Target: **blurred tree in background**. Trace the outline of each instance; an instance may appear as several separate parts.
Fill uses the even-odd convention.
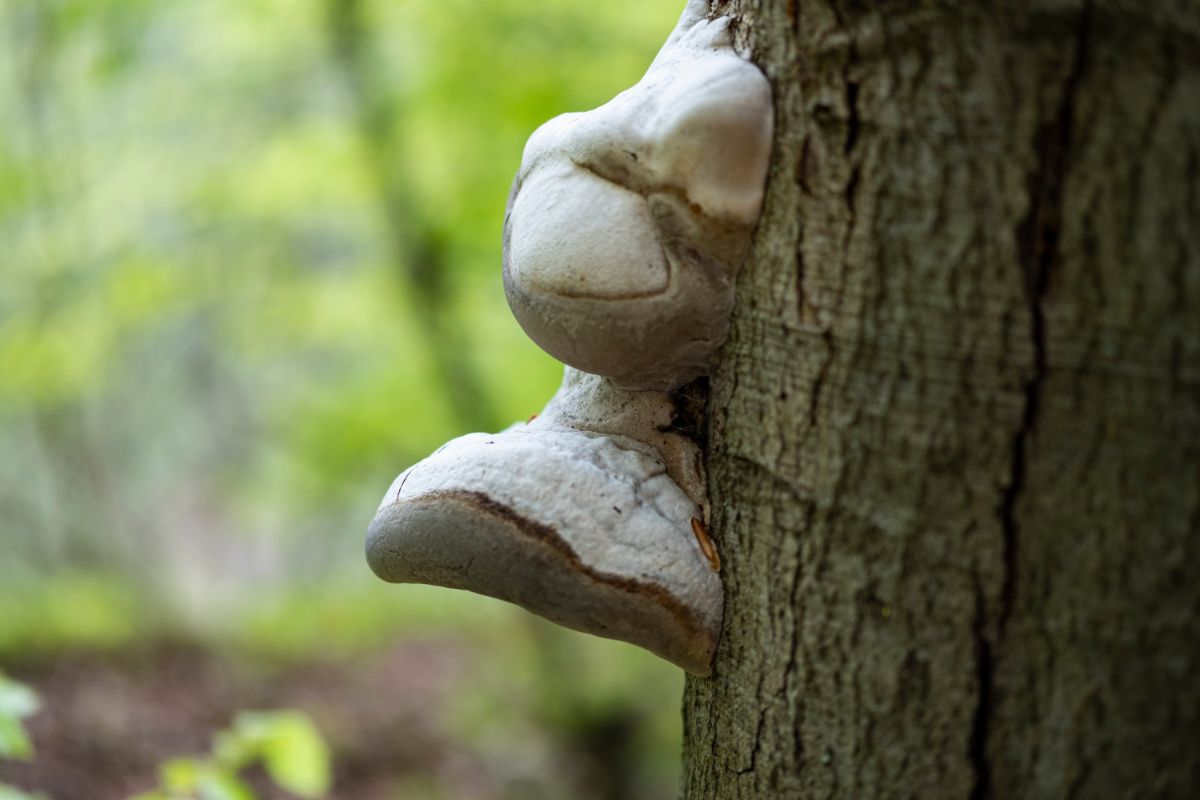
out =
[[[165,640],[273,664],[354,657],[346,676],[397,641],[444,641],[463,663],[446,724],[483,763],[475,796],[549,796],[586,783],[597,796],[645,796],[651,785],[674,790],[679,675],[630,647],[557,632],[502,604],[439,590],[379,585],[361,562],[362,531],[390,478],[443,442],[470,429],[496,429],[539,409],[557,385],[561,368],[527,341],[507,311],[500,283],[500,232],[505,199],[526,136],[555,113],[594,107],[637,79],[674,22],[678,1],[622,0],[609,3],[379,0],[11,0],[0,8],[0,657],[40,688],[47,708],[57,699],[40,678],[72,653],[143,651]],[[396,770],[411,796],[443,796],[439,775],[412,778]],[[591,754],[538,788],[538,776],[564,752]],[[595,765],[638,760],[647,777],[594,775]],[[512,754],[540,736],[550,741],[532,761]]]

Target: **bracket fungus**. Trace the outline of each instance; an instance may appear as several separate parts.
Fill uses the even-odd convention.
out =
[[[504,286],[511,308],[528,336],[567,366],[562,387],[539,416],[496,434],[470,434],[454,440],[400,475],[386,494],[367,535],[367,558],[373,570],[385,580],[462,588],[506,600],[571,628],[639,645],[695,674],[708,675],[720,628],[723,604],[718,555],[705,530],[708,513],[702,455],[696,443],[675,429],[673,391],[706,372],[726,335],[736,272],[744,258],[759,214],[772,135],[770,86],[757,68],[734,53],[728,17],[709,19],[707,2],[690,0],[679,23],[641,81],[598,109],[552,119],[531,136],[510,195],[504,233]]]
[[[746,256],[760,209],[772,134],[772,108],[769,84],[756,67],[733,52],[729,17],[706,19],[707,3],[691,2],[662,50],[638,84],[591,112],[561,115],[540,127],[530,138],[510,194],[505,223],[504,289],[513,313],[530,338],[558,360],[584,371],[604,375],[626,388],[669,390],[706,373],[727,332],[735,273]]]

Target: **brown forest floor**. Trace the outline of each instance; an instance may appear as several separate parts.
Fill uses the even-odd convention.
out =
[[[0,763],[0,781],[44,793],[52,800],[120,800],[154,787],[157,766],[167,758],[208,752],[212,734],[228,725],[238,710],[300,708],[312,716],[334,752],[335,786],[330,798],[373,800],[397,796],[397,781],[404,776],[427,775],[450,796],[490,797],[486,766],[473,762],[440,728],[436,716],[460,671],[461,660],[451,645],[409,642],[357,664],[305,664],[271,668],[236,662],[191,646],[158,647],[147,652],[114,656],[80,654],[8,667],[10,675],[31,685],[41,696],[42,708],[28,723],[38,753],[35,763]],[[250,777],[264,800],[291,796],[268,785],[262,775]]]

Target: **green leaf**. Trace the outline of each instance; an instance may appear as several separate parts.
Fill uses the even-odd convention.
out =
[[[215,733],[213,748],[214,760],[219,768],[232,772],[238,772],[260,757],[261,745],[261,737],[257,731],[247,729],[235,722],[234,728]]]
[[[173,793],[184,792],[192,792],[197,789],[202,771],[202,765],[194,759],[184,758],[176,758],[168,761],[160,766],[160,775],[163,788]]]
[[[0,716],[0,758],[5,758],[27,760],[33,757],[33,747],[18,718],[6,716]]]
[[[46,800],[45,795],[35,794],[31,794],[11,786],[0,784],[0,800]]]
[[[260,743],[259,752],[268,774],[280,786],[302,797],[309,798],[319,797],[328,791],[331,780],[330,758],[327,746],[310,718],[302,712],[289,712],[251,713],[240,714],[234,728],[252,732]]]
[[[39,706],[36,694],[26,686],[11,679],[0,673],[0,717],[7,717],[19,719],[26,717],[36,712]]]
[[[33,747],[21,723],[22,719],[36,712],[39,706],[36,694],[26,686],[0,673],[0,758],[29,759],[33,756]]]
[[[254,793],[247,785],[231,774],[216,771],[200,776],[199,795],[202,800],[256,800]]]

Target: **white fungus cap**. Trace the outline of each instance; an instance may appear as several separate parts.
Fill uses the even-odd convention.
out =
[[[769,83],[757,68],[733,52],[728,18],[705,19],[705,2],[690,2],[673,34],[639,83],[594,111],[561,115],[542,126],[530,138],[509,199],[505,225],[504,286],[512,311],[530,338],[556,358],[583,371],[603,375],[625,388],[663,390],[677,387],[706,372],[726,336],[736,270],[744,260],[761,207],[772,136],[772,107]]]
[[[459,588],[506,600],[570,628],[639,645],[695,674],[708,675],[720,628],[723,598],[720,580],[693,534],[692,520],[702,518],[703,511],[674,478],[657,449],[630,436],[580,429],[604,406],[622,426],[636,433],[670,419],[670,404],[662,393],[595,392],[597,378],[569,372],[563,389],[536,420],[497,434],[472,434],[455,439],[398,477],[385,496],[367,534],[367,560],[382,579]],[[666,449],[684,450],[686,440],[681,438]]]

